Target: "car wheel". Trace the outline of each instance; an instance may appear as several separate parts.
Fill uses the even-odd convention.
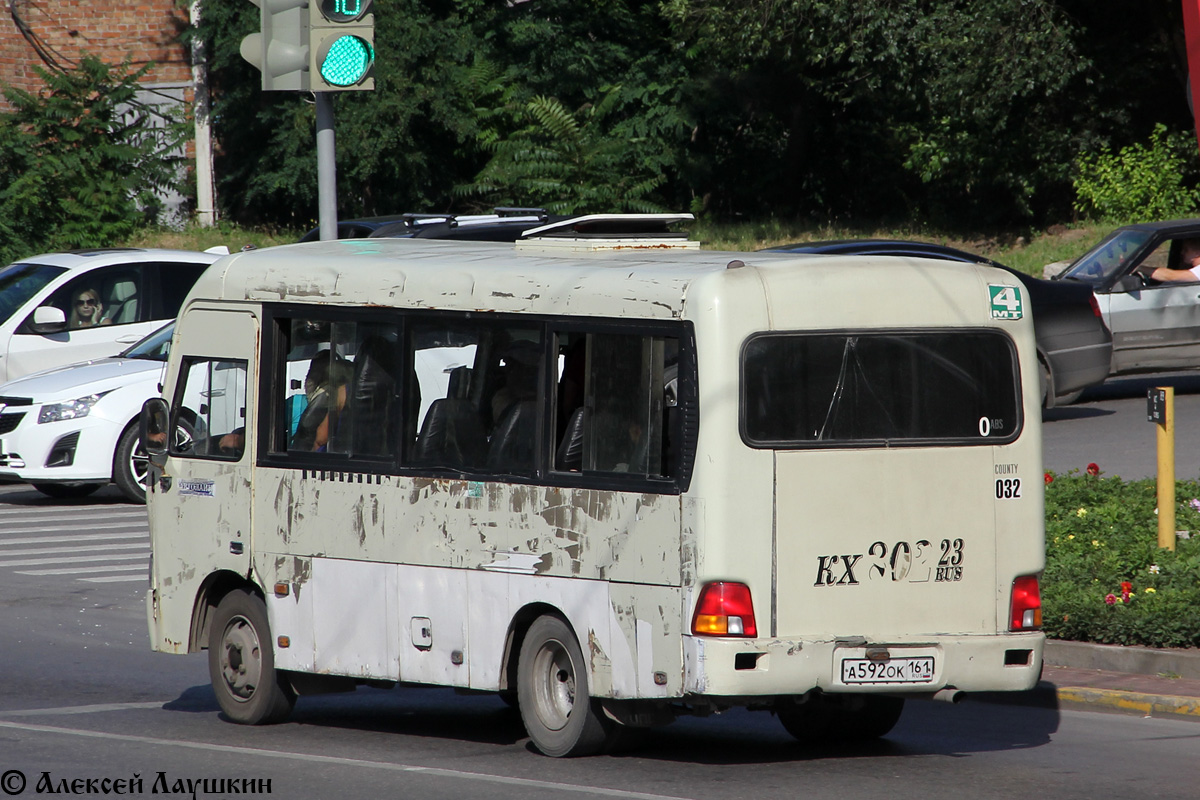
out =
[[[94,493],[100,488],[102,484],[85,484],[33,483],[33,488],[46,496],[57,499],[70,499],[86,497]]]
[[[1055,397],[1054,406],[1064,406],[1072,404],[1078,401],[1084,392],[1083,389],[1063,395],[1059,395]]]
[[[149,474],[149,457],[141,443],[139,426],[136,421],[123,432],[114,454],[113,481],[128,500],[135,503],[144,503],[148,486]],[[179,419],[174,432],[173,451],[178,452],[185,452],[190,449],[194,436],[191,426],[185,420]]]
[[[281,723],[291,712],[297,695],[290,685],[274,667],[273,647],[265,605],[259,597],[244,590],[233,590],[221,600],[211,621],[208,659],[210,677],[219,705],[227,717],[237,723],[251,725]]]
[[[534,746],[545,755],[557,757],[590,755],[602,751],[615,739],[617,724],[605,715],[598,702],[590,697],[587,666],[576,638],[568,625],[558,617],[544,616],[537,619],[529,629],[521,646],[518,667],[518,704],[522,719]]]

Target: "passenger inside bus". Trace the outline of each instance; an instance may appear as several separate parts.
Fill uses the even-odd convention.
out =
[[[305,378],[304,387],[308,402],[303,411],[289,445],[289,450],[315,450],[317,431],[328,415],[330,404],[329,384],[331,355],[327,350],[314,355]]]

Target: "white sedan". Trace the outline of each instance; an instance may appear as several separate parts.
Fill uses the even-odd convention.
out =
[[[139,439],[140,408],[149,397],[158,396],[174,326],[172,321],[119,355],[43,371],[0,385],[0,480],[28,482],[41,493],[57,498],[86,496],[111,481],[133,502],[144,502],[147,461]],[[192,432],[181,428],[176,437],[190,437]]]

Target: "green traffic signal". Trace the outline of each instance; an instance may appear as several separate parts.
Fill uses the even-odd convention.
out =
[[[370,42],[358,36],[346,34],[333,39],[319,56],[319,72],[322,79],[333,85],[345,87],[357,84],[367,75],[374,61],[374,50]]]

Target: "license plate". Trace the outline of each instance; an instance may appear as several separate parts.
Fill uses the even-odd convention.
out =
[[[841,663],[841,681],[845,684],[915,684],[932,682],[934,674],[934,658],[929,655],[919,657],[902,657],[879,661],[862,658],[844,658]]]

